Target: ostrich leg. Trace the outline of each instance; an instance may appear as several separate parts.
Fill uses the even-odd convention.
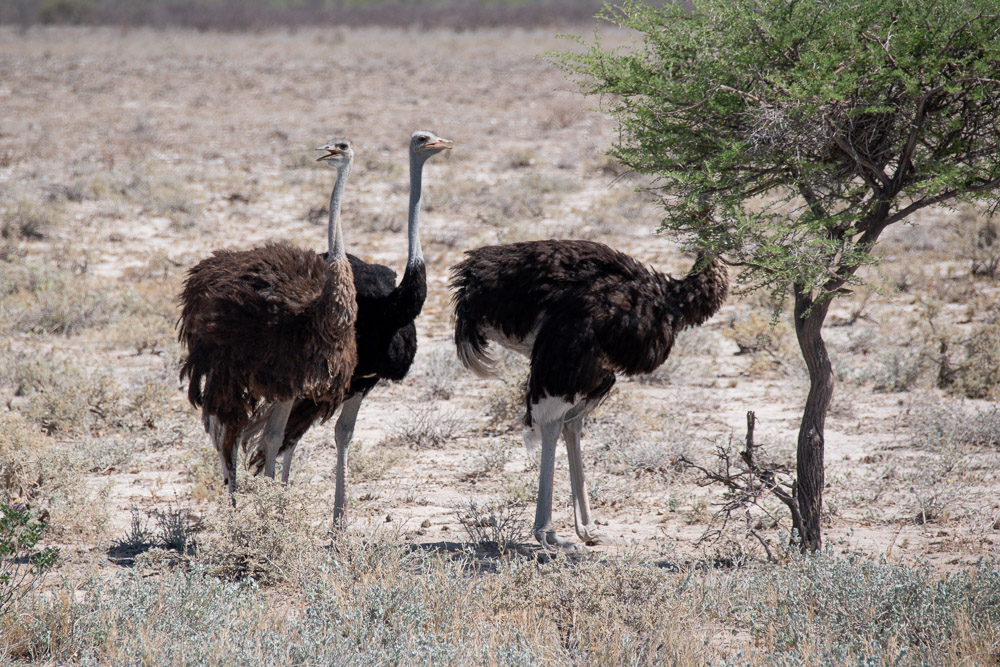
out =
[[[267,423],[263,436],[265,452],[265,463],[264,474],[274,480],[277,455],[283,441],[286,424],[294,403],[293,399],[276,403]],[[283,469],[283,478],[287,477]]]
[[[234,431],[226,428],[217,420],[213,418],[211,423],[212,427],[211,436],[219,439],[220,445],[218,449],[228,490],[231,496],[236,492],[236,474],[238,450],[237,443],[237,437]]]
[[[533,533],[536,539],[546,550],[557,550],[572,551],[576,549],[574,544],[560,538],[556,535],[552,524],[553,482],[556,449],[562,421],[562,415],[557,420],[542,422],[539,426],[542,442],[542,446],[535,520],[533,528]]]
[[[283,455],[281,480],[283,485],[287,485],[290,472],[292,457],[299,441],[297,438],[296,440],[292,441],[286,449]]]
[[[348,447],[352,439],[358,413],[365,394],[359,393],[349,397],[342,405],[341,412],[335,427],[335,436],[337,448],[336,491],[335,490],[334,522],[339,525],[343,521],[346,505],[346,463]]]
[[[572,498],[573,496],[575,525],[577,535],[588,545],[600,544],[607,541],[606,536],[599,532],[592,517],[582,461],[581,440],[583,416],[581,415],[567,420],[563,428],[563,434],[566,444],[569,464]]]

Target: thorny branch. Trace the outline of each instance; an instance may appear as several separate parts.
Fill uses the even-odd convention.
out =
[[[719,464],[718,469],[713,470],[700,465],[683,456],[679,459],[681,463],[702,473],[703,479],[699,480],[699,485],[721,484],[726,488],[725,501],[713,518],[711,524],[701,538],[700,542],[719,537],[730,521],[739,515],[746,523],[747,533],[757,539],[763,547],[769,561],[775,561],[772,552],[749,511],[751,506],[756,507],[770,516],[770,512],[759,503],[765,494],[772,494],[787,506],[792,516],[792,526],[796,535],[801,535],[801,516],[798,504],[795,481],[790,479],[790,471],[784,465],[759,461],[760,446],[754,442],[753,433],[756,419],[754,411],[747,411],[747,432],[744,451],[740,452],[738,460],[734,460],[727,448],[717,446],[716,455]]]

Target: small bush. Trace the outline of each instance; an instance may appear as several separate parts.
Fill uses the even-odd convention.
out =
[[[794,357],[793,343],[794,336],[785,320],[775,322],[770,315],[757,310],[752,310],[736,317],[724,334],[738,346],[738,354],[749,355],[752,361],[750,371],[754,374],[782,366]]]
[[[236,507],[224,502],[207,522],[208,536],[200,550],[199,560],[205,564],[213,575],[229,581],[237,581],[251,578],[260,583],[271,584],[291,579],[300,563],[312,550],[312,520],[318,511],[315,500],[306,487],[286,487],[265,477],[243,476],[240,482],[241,487],[234,497]]]
[[[17,363],[14,373],[17,394],[28,398],[23,414],[42,426],[46,433],[81,433],[98,424],[113,424],[120,419],[122,395],[119,387],[108,372],[93,372],[65,358],[29,358]]]
[[[48,439],[43,435],[38,427],[28,422],[20,414],[13,412],[2,412],[0,416],[0,497],[27,498],[30,491],[38,482],[36,467],[33,463],[50,444]]]
[[[890,351],[879,358],[869,375],[874,381],[873,389],[877,392],[893,393],[910,391],[920,379],[927,365],[927,361],[923,354],[914,350],[905,348]]]
[[[14,240],[40,240],[45,239],[51,229],[56,226],[60,212],[58,208],[50,204],[44,204],[25,200],[18,203],[13,209],[5,212],[0,220],[0,238]]]
[[[950,393],[974,399],[993,399],[1000,398],[1000,322],[979,327],[963,344],[965,361],[955,372],[953,382],[948,388]]]
[[[56,565],[59,558],[59,549],[46,545],[38,549],[38,545],[47,526],[46,522],[37,520],[27,506],[0,501],[0,616],[4,615],[8,610],[30,591],[40,586],[45,574]]]
[[[480,505],[470,499],[467,505],[455,512],[456,518],[465,530],[471,542],[478,547],[494,550],[503,555],[515,550],[527,533],[527,524],[525,519],[526,505],[519,503],[509,504],[495,501]]]
[[[406,459],[406,453],[390,445],[398,444],[395,440],[389,439],[371,448],[361,440],[356,440],[352,443],[348,460],[348,475],[352,481],[361,482],[369,482],[383,479],[390,470]]]
[[[911,421],[914,431],[912,445],[919,449],[944,450],[964,450],[969,447],[1000,450],[1000,407],[996,406],[983,409],[976,409],[957,402],[939,401],[931,401],[918,404],[911,411]]]
[[[5,286],[0,289],[0,294],[4,295],[2,312],[4,324],[15,332],[72,335],[85,329],[106,325],[120,310],[120,302],[115,293],[106,287],[99,287],[86,276],[77,275],[66,269],[53,270],[35,266],[3,268]]]
[[[460,420],[452,414],[426,406],[418,408],[409,408],[410,415],[401,426],[394,428],[389,439],[392,444],[404,445],[414,449],[437,449],[443,447],[453,436],[460,424]]]
[[[722,617],[730,617],[772,651],[769,658],[775,662],[798,662],[811,655],[833,664],[905,663],[909,664],[962,662],[957,657],[970,648],[964,643],[990,642],[990,629],[1000,623],[1000,574],[997,562],[983,561],[977,567],[941,577],[924,564],[910,566],[853,553],[838,556],[829,550],[812,556],[795,556],[785,567],[755,568],[735,574],[727,582],[733,586],[731,597],[717,611]]]
[[[477,455],[472,470],[465,476],[469,479],[476,479],[496,473],[502,473],[506,464],[511,459],[511,447],[515,445],[505,438],[498,441],[494,441],[487,445],[484,451]]]

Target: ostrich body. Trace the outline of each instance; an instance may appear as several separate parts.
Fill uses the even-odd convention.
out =
[[[337,449],[337,467],[334,518],[338,523],[343,519],[346,503],[346,458],[362,401],[381,379],[400,381],[407,375],[415,356],[417,345],[415,319],[421,312],[427,294],[426,271],[420,243],[419,220],[423,165],[428,158],[451,147],[450,142],[427,131],[418,130],[411,135],[409,146],[410,182],[408,221],[408,258],[402,280],[396,285],[396,273],[390,268],[348,255],[353,272],[358,308],[355,331],[358,357],[335,429]],[[294,402],[279,453],[283,455],[282,480],[287,482],[292,454],[300,439],[317,420],[332,413],[340,403],[304,399]],[[259,468],[263,463],[263,438],[270,415],[264,412],[256,417],[242,444],[251,452],[250,465]]]
[[[572,549],[573,544],[556,536],[551,519],[555,450],[560,432],[566,441],[569,463],[576,532],[588,544],[602,541],[591,514],[580,450],[583,420],[607,395],[615,383],[615,373],[630,375],[652,372],[667,359],[677,334],[684,328],[701,324],[720,308],[728,293],[728,274],[721,260],[699,256],[691,273],[679,280],[650,270],[630,256],[595,242],[549,240],[483,247],[466,252],[467,258],[452,268],[451,285],[456,316],[455,341],[461,363],[483,378],[495,374],[487,349],[490,340],[525,355],[531,361],[525,401],[529,441],[539,437],[543,446],[533,535],[545,548]]]
[[[337,170],[337,179],[331,195],[328,235],[329,251],[325,257],[286,243],[272,243],[245,251],[218,250],[189,270],[181,296],[180,339],[189,351],[180,376],[189,380],[188,397],[193,406],[202,408],[203,422],[220,456],[224,478],[231,493],[235,491],[238,444],[254,415],[266,410],[270,416],[263,433],[265,452],[264,473],[274,478],[276,454],[294,401],[302,397],[329,408],[319,416],[329,418],[345,393],[357,360],[354,330],[357,308],[352,270],[344,249],[339,213],[343,190],[352,165],[353,151],[348,141],[334,141],[321,148],[328,153],[321,158]]]

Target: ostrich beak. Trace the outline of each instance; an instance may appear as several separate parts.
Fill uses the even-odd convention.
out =
[[[316,149],[317,150],[324,150],[329,152],[327,154],[317,158],[317,161],[322,161],[327,160],[335,156],[342,154],[342,151],[338,149],[324,146]]]
[[[444,139],[439,139],[432,142],[425,144],[425,148],[438,149],[452,149],[451,141]]]

